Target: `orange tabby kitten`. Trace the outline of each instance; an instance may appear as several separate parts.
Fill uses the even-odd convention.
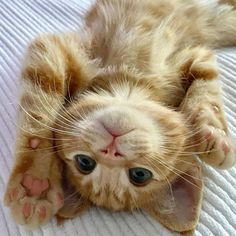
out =
[[[62,218],[70,218],[89,208],[92,204],[114,210],[131,210],[139,208],[145,210],[170,229],[179,232],[192,231],[196,226],[201,205],[202,193],[201,164],[193,154],[198,154],[202,160],[217,168],[229,168],[236,163],[236,152],[233,140],[228,137],[218,78],[219,74],[213,49],[236,44],[236,1],[213,1],[209,4],[198,0],[97,0],[85,17],[85,28],[80,32],[58,35],[46,35],[38,38],[30,46],[22,72],[22,93],[20,102],[19,125],[16,147],[16,158],[5,196],[5,202],[10,208],[16,221],[31,228],[44,224],[55,214]]]

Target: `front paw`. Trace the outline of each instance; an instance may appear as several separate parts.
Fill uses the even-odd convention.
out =
[[[209,125],[205,125],[201,128],[198,149],[201,159],[207,163],[217,168],[224,169],[229,168],[235,165],[236,163],[236,141],[231,138],[229,138],[223,130],[219,129]]]
[[[12,173],[5,195],[5,204],[10,207],[13,218],[15,219],[17,223],[27,226],[27,228],[35,228],[40,225],[44,224],[62,207],[63,203],[63,193],[58,176],[45,173],[43,177],[42,173],[37,175],[37,170],[32,166],[24,173]]]

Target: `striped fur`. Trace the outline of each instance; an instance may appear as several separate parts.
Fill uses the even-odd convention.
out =
[[[174,0],[170,1],[98,0],[85,17],[85,28],[79,33],[56,35],[45,35],[35,40],[29,48],[22,71],[22,84],[21,109],[19,113],[19,123],[23,131],[19,129],[16,150],[16,162],[10,179],[4,201],[10,206],[17,221],[30,227],[35,227],[44,223],[61,208],[58,214],[62,217],[72,217],[80,212],[81,197],[85,202],[86,208],[93,204],[115,210],[132,210],[138,208],[145,209],[167,227],[178,232],[192,231],[197,223],[201,204],[202,190],[201,174],[199,163],[190,155],[199,152],[202,159],[213,166],[220,168],[227,168],[235,164],[236,158],[233,142],[227,136],[227,125],[225,121],[218,82],[218,71],[213,49],[234,44],[236,39],[236,13],[234,6],[214,4],[216,13],[202,2]],[[101,123],[123,133],[132,130],[118,139],[117,145],[125,157],[117,160],[104,159],[100,151],[111,140]],[[64,161],[66,172],[65,176],[81,196],[72,200],[74,204],[78,203],[78,207],[69,208],[63,204],[62,195],[60,159]],[[144,187],[137,187],[130,183],[127,173],[128,168],[143,166],[153,172],[153,179]],[[84,176],[76,167],[73,158],[74,154],[87,152],[98,163],[94,173]],[[167,199],[174,196],[177,205],[174,211],[168,216],[162,213],[160,209]],[[183,214],[184,209],[183,198],[189,203],[189,209]],[[173,193],[170,197],[167,188],[172,186]],[[183,197],[178,194],[179,187],[184,192]],[[213,147],[217,152],[212,154]],[[25,195],[24,201],[19,200]]]

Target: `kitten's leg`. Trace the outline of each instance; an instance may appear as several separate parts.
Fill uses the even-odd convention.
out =
[[[191,84],[188,90],[185,98],[182,103],[181,108],[187,118],[195,128],[196,134],[192,143],[194,152],[205,152],[204,154],[200,154],[201,159],[213,166],[224,169],[233,166],[236,162],[236,146],[233,139],[229,138],[227,131],[227,126],[222,103],[220,85],[218,79],[218,73],[216,61],[213,53],[202,48],[196,48],[187,54],[189,56],[182,55],[182,60],[187,61],[181,68],[182,72],[187,80],[191,82]]]
[[[211,7],[209,14],[206,15],[206,19],[208,19],[206,23],[207,27],[209,26],[209,27],[206,31],[205,30],[206,34],[205,36],[208,42],[211,47],[218,48],[226,46],[236,46],[236,0],[221,0],[216,8],[212,8],[214,9],[213,11]]]
[[[20,103],[19,119],[18,126],[20,127],[18,131],[16,143],[15,164],[10,177],[5,195],[5,203],[11,208],[12,214],[18,223],[27,225],[28,227],[32,228],[44,223],[62,207],[63,203],[63,194],[60,181],[60,173],[57,156],[55,154],[53,147],[53,125],[64,100],[67,91],[67,87],[71,85],[75,90],[83,86],[83,79],[87,79],[84,70],[86,67],[81,68],[85,62],[85,58],[81,51],[75,38],[71,37],[59,37],[51,35],[39,38],[30,46],[25,65],[22,72],[22,86],[23,88]],[[64,125],[70,127],[64,119]],[[71,83],[67,82],[69,77]],[[69,92],[73,92],[71,88]]]

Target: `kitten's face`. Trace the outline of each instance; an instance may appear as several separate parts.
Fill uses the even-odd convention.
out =
[[[69,178],[81,194],[95,204],[99,206],[110,208],[115,210],[128,209],[139,207],[153,195],[163,183],[166,183],[166,178],[170,173],[176,162],[179,152],[181,152],[185,143],[185,137],[186,129],[183,124],[181,117],[178,113],[158,104],[148,100],[148,94],[137,88],[129,89],[125,86],[120,85],[108,92],[89,93],[80,97],[77,102],[72,103],[63,114],[64,118],[60,118],[56,128],[65,131],[56,135],[61,139],[59,146],[60,154],[68,166],[70,171]]]

